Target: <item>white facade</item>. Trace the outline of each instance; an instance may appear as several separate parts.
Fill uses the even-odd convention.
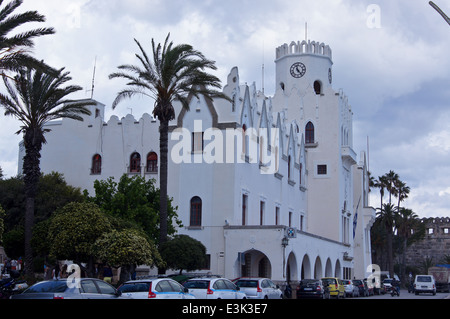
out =
[[[234,101],[216,100],[211,103],[202,98],[191,98],[189,112],[175,104],[177,119],[171,123],[171,135],[169,139],[169,196],[174,198],[174,205],[179,207],[178,214],[184,225],[179,231],[199,240],[206,246],[210,261],[207,271],[233,278],[245,275],[270,277],[277,282],[331,276],[347,278],[368,276],[365,271],[370,262],[370,229],[375,213],[368,203],[368,185],[366,161],[363,151],[359,162],[353,148],[352,111],[342,91],[335,92],[332,87],[332,50],[324,44],[303,41],[284,45],[277,49],[276,69],[277,91],[273,97],[266,97],[252,85],[240,85],[238,68],[232,68],[223,91]],[[63,173],[68,183],[93,193],[93,181],[113,176],[118,180],[124,173],[137,174],[158,180],[158,169],[154,157],[159,155],[159,123],[146,113],[138,122],[130,115],[120,120],[114,116],[104,123],[104,105],[99,103],[92,108],[92,115],[83,122],[64,120],[49,124],[48,142],[42,150],[41,169],[45,174],[54,171]],[[353,224],[357,225],[354,238]],[[358,206],[358,216],[354,218]]]

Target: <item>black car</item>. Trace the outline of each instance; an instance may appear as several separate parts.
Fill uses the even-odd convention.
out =
[[[297,293],[297,299],[306,298],[330,299],[330,295],[328,289],[329,288],[324,287],[323,283],[319,280],[313,279],[302,279],[296,289]]]
[[[359,292],[360,296],[364,297],[368,297],[369,295],[369,290],[367,284],[367,283],[362,280],[352,280],[355,285],[359,288]]]

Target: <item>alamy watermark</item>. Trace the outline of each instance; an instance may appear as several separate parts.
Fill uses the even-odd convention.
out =
[[[375,4],[370,4],[367,8],[366,13],[367,11],[368,16],[366,22],[367,27],[371,29],[380,29],[381,27],[381,8],[379,5]]]
[[[278,172],[279,168],[279,162],[278,158],[280,150],[280,130],[277,128],[235,128],[237,129],[228,128],[223,131],[216,128],[208,128],[204,131],[202,121],[198,120],[194,122],[194,133],[185,128],[178,128],[173,131],[171,135],[171,140],[177,142],[173,147],[170,155],[172,160],[176,164],[199,164],[203,163],[210,164],[239,164],[244,163],[259,164],[260,170],[262,174],[274,174]]]

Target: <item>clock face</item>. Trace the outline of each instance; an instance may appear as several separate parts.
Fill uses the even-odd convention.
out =
[[[306,66],[302,63],[298,62],[298,63],[293,64],[290,70],[291,74],[294,78],[302,78],[306,73]]]
[[[330,67],[328,74],[329,78],[329,83],[332,84],[332,71]]]

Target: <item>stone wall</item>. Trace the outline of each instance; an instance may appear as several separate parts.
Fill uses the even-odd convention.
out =
[[[407,265],[417,267],[423,264],[424,261],[428,258],[432,258],[433,264],[443,263],[444,256],[450,256],[450,218],[446,217],[447,218],[426,218],[422,219],[422,223],[425,223],[426,233],[425,237],[422,241],[415,243],[408,248],[406,259]]]

